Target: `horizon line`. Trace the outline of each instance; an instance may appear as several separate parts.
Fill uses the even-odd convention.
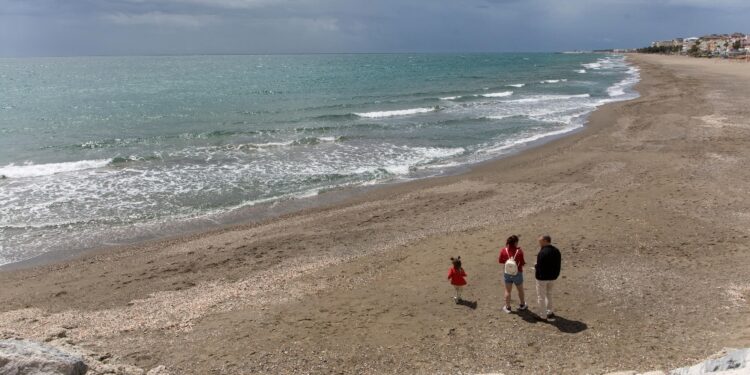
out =
[[[555,53],[574,52],[593,53],[610,50],[627,48],[608,48],[606,49],[578,50],[533,51],[471,51],[451,52],[447,51],[421,52],[323,52],[291,52],[269,53],[175,53],[153,54],[92,54],[70,55],[38,55],[8,56],[0,55],[0,59],[48,58],[65,58],[88,57],[179,57],[202,56],[299,56],[322,55],[396,55],[409,54],[422,55],[461,54],[532,54]]]

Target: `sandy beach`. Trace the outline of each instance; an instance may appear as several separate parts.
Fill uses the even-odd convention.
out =
[[[750,149],[750,64],[678,57],[633,55],[628,58],[641,69],[638,99],[605,105],[592,114],[585,130],[510,157],[482,164],[461,175],[429,179],[380,188],[327,207],[309,209],[262,222],[121,249],[93,252],[72,260],[0,273],[0,338],[23,337],[86,352],[98,372],[133,373],[162,365],[172,374],[331,373],[381,374],[390,373],[598,374],[620,370],[663,370],[690,365],[726,347],[750,347],[750,198],[748,192]],[[532,265],[539,234],[550,234],[563,255],[563,271],[555,289],[556,322],[538,322],[532,269],[526,269],[526,290],[531,313],[502,313],[501,267],[497,264],[498,251],[509,234],[517,234]],[[452,256],[461,255],[470,282],[465,293],[471,304],[455,305],[446,276]]]

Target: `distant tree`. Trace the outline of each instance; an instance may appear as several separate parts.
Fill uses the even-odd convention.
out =
[[[637,49],[637,51],[641,53],[654,54],[676,54],[680,52],[682,46],[663,46],[655,47],[657,46],[648,47]]]
[[[741,42],[738,38],[733,44],[733,49],[736,50],[740,50],[741,46]]]

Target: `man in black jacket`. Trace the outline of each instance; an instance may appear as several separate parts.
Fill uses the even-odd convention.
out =
[[[535,274],[537,282],[536,289],[537,287],[538,302],[541,310],[540,317],[546,320],[554,320],[555,315],[552,310],[552,297],[551,295],[554,281],[559,277],[561,266],[561,256],[560,252],[555,246],[551,245],[551,237],[547,235],[539,237],[539,244],[541,248],[538,254],[535,269]]]

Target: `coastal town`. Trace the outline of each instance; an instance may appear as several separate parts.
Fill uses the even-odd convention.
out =
[[[669,40],[661,40],[652,42],[649,47],[637,49],[635,52],[653,53],[664,53],[685,55],[697,57],[712,57],[735,58],[746,59],[750,52],[750,35],[738,32],[730,34],[712,34],[699,37],[695,37],[677,38]]]

